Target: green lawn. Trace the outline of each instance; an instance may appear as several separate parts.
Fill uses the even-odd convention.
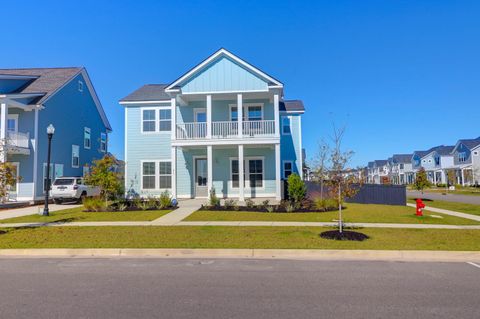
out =
[[[474,215],[479,215],[480,217],[480,205],[478,205],[463,203],[445,201],[437,200],[431,200],[433,201],[428,200],[423,202],[427,206],[455,211],[466,213]],[[412,197],[408,201],[408,202],[412,203],[416,203],[415,202]]]
[[[423,217],[415,216],[415,208],[403,206],[372,205],[348,203],[343,211],[343,215],[345,222],[384,223],[435,224],[464,225],[471,225],[480,224],[479,222],[452,216],[445,215],[437,213],[432,213],[425,211]],[[185,221],[287,221],[310,222],[329,222],[338,219],[338,211],[318,213],[271,213],[255,212],[233,211],[197,211],[186,218]],[[440,216],[443,218],[435,218],[430,215]]]
[[[319,233],[329,229],[320,227],[232,227],[204,226],[200,227],[178,226],[163,227],[159,226],[150,226],[146,227],[136,226],[127,227],[118,226],[116,227],[47,227],[12,229],[3,229],[7,232],[0,235],[0,248],[4,249],[13,248],[255,248],[288,249],[363,249],[386,250],[453,250],[476,251],[480,250],[480,230],[397,229],[363,229],[359,230],[372,238],[362,242],[353,242],[326,240],[319,237]]]
[[[131,211],[121,212],[83,212],[84,207],[78,207],[76,208],[72,208],[59,211],[51,212],[49,216],[42,216],[37,214],[0,220],[0,223],[24,223],[33,222],[37,223],[52,222],[77,222],[106,221],[150,221],[158,218],[170,212],[172,210]]]
[[[456,194],[465,195],[480,196],[480,188],[466,187],[457,186],[455,191],[448,190],[448,194]],[[440,188],[433,188],[425,189],[424,192],[426,193],[446,193],[446,189],[444,187]],[[409,190],[413,190],[415,189],[409,188]]]

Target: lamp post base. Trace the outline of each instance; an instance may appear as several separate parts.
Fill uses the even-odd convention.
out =
[[[42,216],[49,216],[49,210],[48,209],[44,209],[42,213]]]

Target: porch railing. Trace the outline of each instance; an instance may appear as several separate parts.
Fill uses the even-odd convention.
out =
[[[10,146],[22,148],[29,148],[29,132],[25,133],[19,132],[7,132],[7,145]]]
[[[263,137],[271,137],[275,136],[275,120],[261,120],[257,121],[242,121],[242,136],[246,138]],[[199,122],[197,123],[184,123],[176,125],[176,139],[182,140],[199,139],[207,139],[207,123],[203,122]],[[237,121],[218,121],[212,122],[211,131],[211,139],[222,139],[237,138],[239,126]]]

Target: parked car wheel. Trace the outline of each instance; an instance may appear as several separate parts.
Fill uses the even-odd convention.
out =
[[[84,191],[84,193],[83,191],[79,199],[79,203],[83,203],[84,199],[87,198],[87,192]]]

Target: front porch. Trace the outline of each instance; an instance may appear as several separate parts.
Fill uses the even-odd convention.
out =
[[[214,189],[218,198],[233,198],[243,201],[247,198],[271,198],[281,199],[280,144],[242,145],[228,145],[217,146],[209,145],[205,147],[172,147],[172,180],[171,191],[173,196],[179,198],[208,198],[210,190]],[[240,176],[243,176],[243,184],[241,181]]]

